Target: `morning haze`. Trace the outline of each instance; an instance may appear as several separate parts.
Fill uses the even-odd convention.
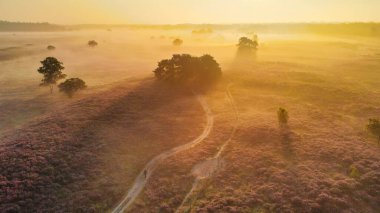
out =
[[[319,212],[380,212],[380,29],[379,2],[374,0],[234,0],[145,0],[141,1],[109,0],[56,1],[46,0],[0,0],[0,49],[0,213],[57,212],[105,212],[220,213]]]

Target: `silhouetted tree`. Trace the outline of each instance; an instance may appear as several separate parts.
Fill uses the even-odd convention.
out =
[[[158,80],[164,81],[176,84],[191,85],[206,85],[214,82],[221,77],[222,73],[219,65],[212,56],[208,55],[204,55],[200,57],[194,57],[190,55],[186,54],[178,55],[178,54],[169,59],[163,60],[159,62],[158,67],[154,71],[155,75]]]
[[[250,54],[255,51],[257,50],[258,46],[258,42],[256,40],[252,40],[246,37],[242,37],[239,39],[239,43],[237,44],[238,48],[238,53],[241,54]]]
[[[277,112],[278,119],[280,126],[284,126],[287,125],[289,117],[287,110],[283,108],[279,108],[279,110]]]
[[[173,43],[174,46],[181,46],[183,44],[183,40],[177,38],[177,39],[174,40]]]
[[[90,40],[88,43],[88,44],[90,47],[94,47],[98,45],[98,43],[94,40]]]
[[[41,61],[42,66],[37,71],[43,75],[42,83],[39,85],[44,86],[49,86],[50,88],[50,92],[53,93],[53,87],[57,82],[58,80],[66,78],[66,75],[62,73],[63,68],[64,70],[63,63],[61,62],[57,59],[53,57],[47,57],[45,60]]]
[[[378,138],[378,142],[380,145],[380,124],[379,120],[375,119],[369,119],[369,124],[367,126],[367,130],[371,133]]]
[[[71,98],[77,91],[85,89],[87,87],[85,83],[82,79],[76,78],[72,78],[68,79],[64,82],[60,84],[58,86],[61,92],[63,92]]]
[[[57,48],[55,46],[51,45],[50,45],[46,48],[49,50],[55,50]]]

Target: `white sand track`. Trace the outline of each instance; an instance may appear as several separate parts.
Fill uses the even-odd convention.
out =
[[[207,122],[206,126],[204,130],[200,136],[194,140],[186,144],[176,147],[165,152],[153,158],[144,168],[136,178],[134,183],[126,195],[116,208],[113,209],[112,213],[120,213],[126,211],[131,205],[135,200],[141,192],[145,186],[147,182],[156,168],[162,161],[178,153],[191,148],[197,145],[203,141],[210,133],[213,127],[214,123],[214,118],[212,113],[206,101],[206,99],[202,96],[198,95],[197,98],[206,114],[207,118]],[[146,178],[144,172],[144,171],[148,172]]]
[[[238,109],[235,103],[232,95],[230,91],[231,83],[227,87],[226,94],[235,114],[235,124],[230,136],[223,144],[218,151],[214,157],[198,164],[193,168],[192,172],[195,177],[195,180],[190,191],[185,197],[181,204],[177,209],[176,213],[188,212],[188,208],[186,208],[186,204],[190,203],[190,208],[192,203],[196,200],[196,195],[202,188],[202,182],[212,177],[213,174],[217,171],[220,166],[221,159],[221,155],[234,136],[238,128],[240,118],[239,117]]]

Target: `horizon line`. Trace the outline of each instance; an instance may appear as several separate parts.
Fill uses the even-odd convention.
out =
[[[250,22],[220,23],[171,23],[173,24],[167,23],[89,23],[67,24],[59,24],[51,22],[45,21],[38,22],[18,21],[12,21],[4,20],[0,19],[0,22],[16,23],[27,24],[46,24],[62,26],[69,26],[94,25],[98,25],[106,26],[104,25],[113,26],[169,26],[192,25],[258,25],[281,24],[380,24],[380,21],[330,21],[332,22],[326,21],[319,21],[299,22],[295,22],[297,21],[291,22]]]

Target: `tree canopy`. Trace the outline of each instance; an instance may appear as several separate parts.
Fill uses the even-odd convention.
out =
[[[66,75],[62,73],[63,68],[64,70],[63,63],[61,62],[57,59],[53,57],[47,57],[45,60],[41,61],[42,66],[38,69],[38,72],[43,75],[42,83],[39,85],[44,86],[50,86],[51,92],[52,94],[53,89],[53,85],[55,85],[59,79],[60,80],[66,78]]]
[[[200,57],[195,57],[188,54],[181,54],[183,55],[176,54],[170,59],[163,60],[158,63],[158,67],[154,71],[155,75],[158,80],[176,84],[187,85],[206,85],[214,82],[221,77],[222,73],[221,69],[219,65],[213,57],[209,55],[204,55]]]
[[[60,92],[63,92],[71,98],[77,91],[85,89],[87,87],[85,82],[81,79],[77,78],[72,78],[68,79],[64,82],[60,84],[59,85]]]
[[[258,49],[258,44],[257,40],[252,40],[246,37],[242,37],[239,39],[239,43],[237,44],[238,48],[238,52],[241,53],[250,53]]]

